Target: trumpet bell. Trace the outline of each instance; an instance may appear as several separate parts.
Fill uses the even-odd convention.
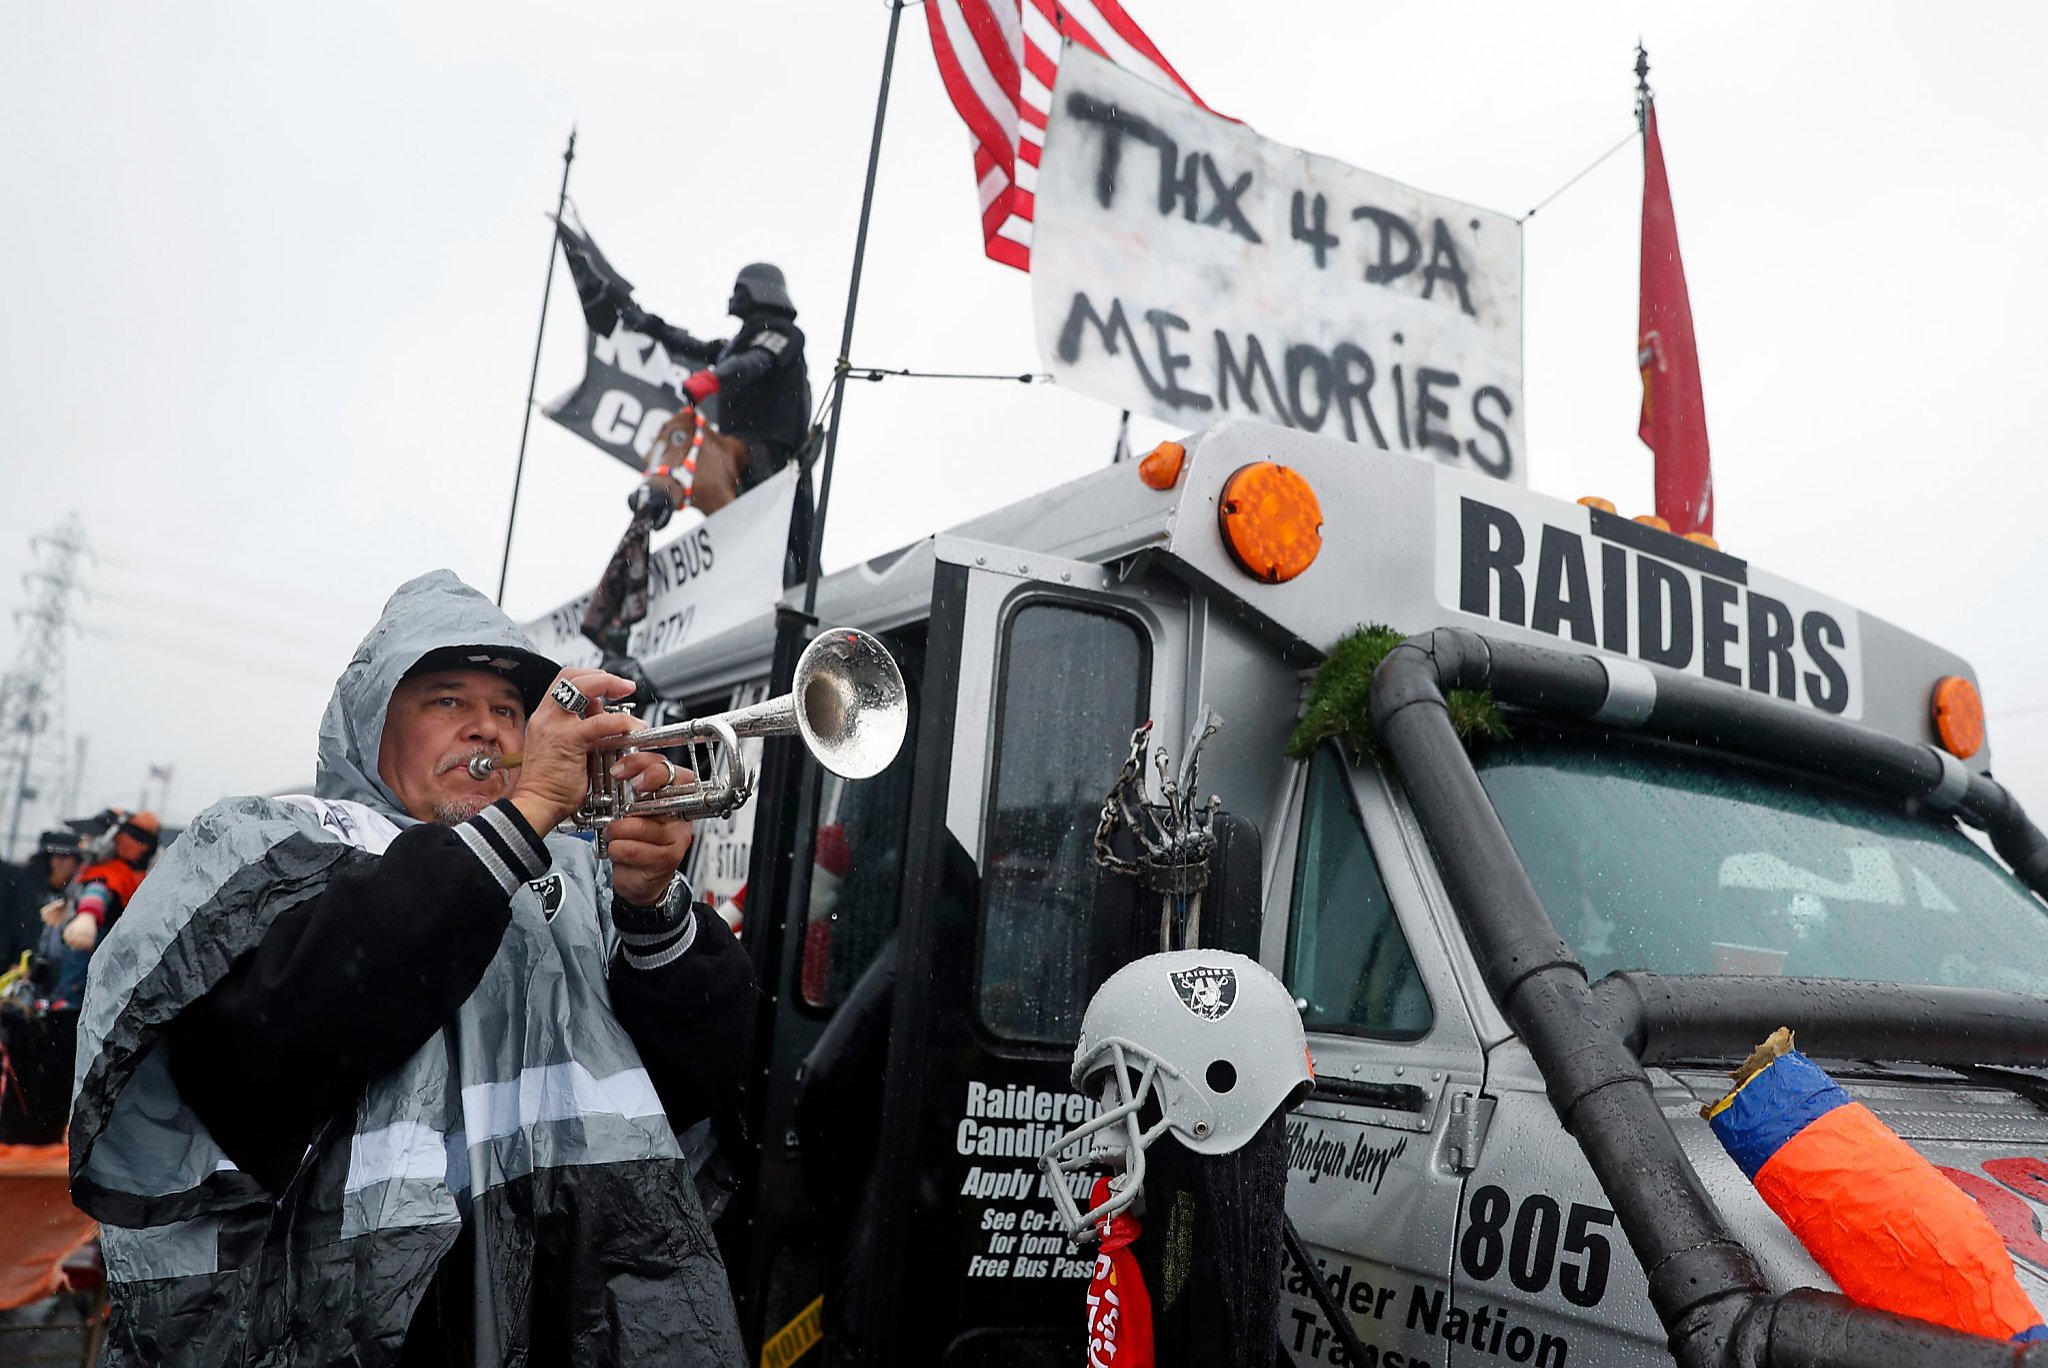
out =
[[[846,779],[865,779],[879,773],[895,759],[906,735],[908,719],[907,691],[898,665],[885,646],[867,633],[848,628],[835,628],[819,634],[799,657],[792,682],[797,728],[808,750],[824,768]]]

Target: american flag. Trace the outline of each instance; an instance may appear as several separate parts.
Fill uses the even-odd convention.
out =
[[[1076,43],[1134,73],[1202,103],[1117,0],[927,0],[926,13],[937,65],[951,100],[972,133],[986,253],[993,260],[1028,271],[1037,172],[1063,39]]]

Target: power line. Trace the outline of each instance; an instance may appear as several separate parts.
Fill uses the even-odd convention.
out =
[[[922,378],[956,380],[979,380],[1031,384],[1052,382],[1053,376],[1049,373],[1037,372],[1015,373],[978,373],[926,372],[908,369],[845,365],[837,368],[846,378],[877,382],[887,378]]]

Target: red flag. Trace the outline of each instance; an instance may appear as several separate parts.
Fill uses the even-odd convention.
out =
[[[1712,480],[1703,393],[1691,313],[1654,105],[1646,104],[1645,170],[1642,218],[1638,363],[1644,388],[1638,435],[1655,453],[1655,508],[1674,533],[1713,532]]]
[[[972,135],[986,255],[1001,263],[1028,270],[1037,171],[1047,123],[1050,97],[1064,43],[1072,41],[1159,85],[1201,102],[1117,0],[929,0],[926,11],[935,57],[949,97]]]

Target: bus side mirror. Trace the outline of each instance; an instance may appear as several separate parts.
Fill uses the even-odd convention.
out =
[[[1261,833],[1256,823],[1240,814],[1222,810],[1214,821],[1215,848],[1209,862],[1209,878],[1202,895],[1199,945],[1258,958],[1263,918]],[[1138,957],[1159,951],[1160,897],[1129,878],[1098,871],[1097,891],[1089,944],[1088,990],[1091,995],[1113,973]],[[1120,830],[1112,843],[1116,855],[1135,858],[1136,845],[1127,831]]]

